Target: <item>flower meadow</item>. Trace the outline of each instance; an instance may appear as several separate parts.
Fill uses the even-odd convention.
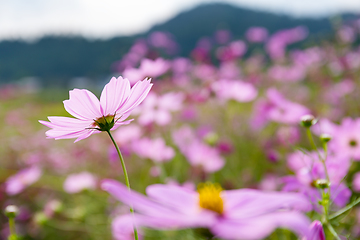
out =
[[[189,57],[175,56],[180,47],[169,33],[154,32],[148,38],[137,40],[125,55],[111,66],[113,73],[100,88],[76,88],[62,92],[47,89],[34,92],[18,85],[2,86],[0,90],[1,139],[0,202],[3,213],[0,217],[0,239],[114,239],[118,240],[147,239],[241,239],[292,239],[311,240],[360,238],[360,103],[359,97],[360,59],[360,21],[352,21],[337,27],[332,36],[318,39],[308,35],[307,29],[301,26],[272,33],[261,27],[251,27],[242,39],[234,39],[227,30],[218,30],[213,36],[200,39]]]

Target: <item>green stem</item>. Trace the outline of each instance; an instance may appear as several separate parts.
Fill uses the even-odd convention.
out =
[[[340,238],[330,223],[328,221],[327,226],[329,230],[337,240],[342,240]]]
[[[107,132],[113,143],[117,151],[122,167],[125,179],[125,182],[127,187],[130,192],[131,189],[130,184],[127,172],[124,160],[119,148],[116,142],[112,136],[109,129],[108,131],[107,131]],[[135,240],[138,240],[138,235],[136,227],[134,225],[134,232]],[[130,211],[133,215],[134,211],[133,208],[130,205]]]
[[[333,214],[329,216],[329,220],[331,220],[339,216],[353,208],[353,207],[359,203],[360,203],[360,198],[359,198],[352,203],[345,207]]]
[[[330,196],[330,185],[327,192],[326,193],[323,189],[322,192],[322,197],[323,211],[322,222],[326,224],[329,230],[332,234],[337,240],[341,240],[340,239],[338,235],[334,229],[329,221],[329,205],[331,197]],[[327,182],[330,183],[330,180],[326,165],[327,153],[328,155],[327,149],[327,145],[325,142],[323,146],[325,155],[324,159],[321,155],[316,145],[311,133],[310,128],[306,128],[306,132],[311,145],[317,153],[320,161],[322,162],[324,169],[326,177]]]
[[[162,162],[160,163],[154,163],[156,164],[154,165],[160,169],[160,173],[159,177],[162,182],[165,183],[167,176],[165,169]]]
[[[9,226],[10,234],[8,239],[10,240],[14,239],[18,239],[17,238],[15,227],[15,219],[14,217],[10,217],[9,220]]]

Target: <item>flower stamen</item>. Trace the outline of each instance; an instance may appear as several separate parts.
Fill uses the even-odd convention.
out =
[[[224,206],[223,201],[221,194],[222,190],[223,190],[219,184],[205,183],[199,185],[198,189],[199,197],[199,204],[201,208],[207,209],[215,212],[222,215]]]

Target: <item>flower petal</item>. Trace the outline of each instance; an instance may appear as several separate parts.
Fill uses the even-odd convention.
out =
[[[121,76],[116,79],[115,77],[112,78],[108,84],[106,84],[101,94],[100,100],[101,110],[103,115],[105,116],[109,114],[114,114],[117,110],[118,108],[124,104],[130,93],[130,83],[128,79],[124,78],[124,80]]]
[[[288,209],[286,210],[293,209],[307,211],[311,210],[311,205],[308,200],[302,195],[298,193],[286,193],[278,192],[274,193],[268,192],[263,192],[255,190],[245,189],[237,190],[224,191],[224,198],[227,203],[226,212],[227,217],[236,219],[254,217],[272,212],[279,210]]]
[[[160,201],[166,205],[177,209],[183,212],[191,212],[199,210],[199,206],[198,201],[199,201],[198,194],[195,192],[180,186],[165,185],[159,184],[154,184],[156,185],[151,185],[146,188],[146,192],[148,196],[156,200]]]
[[[310,222],[306,216],[298,212],[291,211],[293,212],[277,212],[257,217],[244,219],[245,220],[231,220],[225,219],[219,222],[213,226],[210,230],[218,237],[226,239],[262,239],[269,235],[273,231],[277,228],[285,228],[290,230],[294,232],[300,236],[309,236],[309,228]]]
[[[63,117],[47,117],[51,121],[49,122],[39,120],[39,122],[48,127],[53,128],[47,131],[46,134],[48,138],[60,139],[79,138],[75,142],[86,138],[97,130],[92,129],[88,129],[94,121],[90,120],[82,120],[73,118]]]
[[[102,181],[101,188],[110,193],[114,197],[120,201],[132,207],[136,210],[140,212],[154,216],[165,216],[174,214],[174,212],[151,200],[144,196],[133,191],[127,189],[127,187],[120,183],[114,180],[107,179]]]
[[[132,88],[128,98],[127,99],[125,103],[116,110],[116,112],[123,114],[127,113],[131,111],[143,101],[149,92],[153,84],[151,83],[151,79],[145,79],[147,80],[140,81],[135,84]]]
[[[63,101],[65,109],[68,112],[75,117],[84,120],[92,120],[102,116],[101,110],[100,107],[100,103],[96,96],[91,92],[87,90],[83,89],[75,89],[69,92],[70,97],[69,100],[67,100]]]

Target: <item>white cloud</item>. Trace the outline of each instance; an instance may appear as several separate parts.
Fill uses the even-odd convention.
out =
[[[140,32],[145,30],[156,24],[167,20],[183,10],[205,2],[216,2],[211,0],[101,0],[12,0],[0,0],[0,39],[15,37],[33,38],[46,34],[66,33],[81,34],[92,37],[100,37],[104,38],[116,35],[128,35]],[[255,9],[266,10],[283,13],[288,13],[297,16],[309,15],[313,16],[346,11],[360,11],[360,7],[359,0],[249,0],[225,0],[222,2],[229,2],[241,6],[249,7]]]

